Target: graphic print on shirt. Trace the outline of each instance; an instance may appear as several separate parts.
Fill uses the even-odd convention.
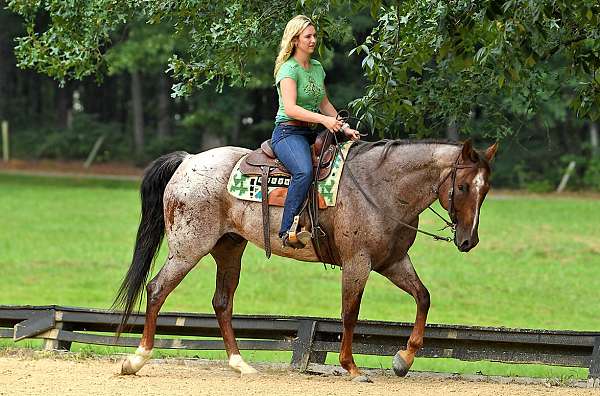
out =
[[[322,98],[324,94],[324,90],[322,85],[317,84],[312,75],[308,74],[306,75],[307,79],[305,89],[305,91],[309,97],[314,98]],[[318,109],[319,104],[316,100],[313,102],[313,106]]]

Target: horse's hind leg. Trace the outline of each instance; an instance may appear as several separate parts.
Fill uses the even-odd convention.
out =
[[[156,327],[156,322],[159,311],[167,297],[198,262],[202,255],[197,255],[181,257],[175,254],[170,254],[165,264],[154,278],[146,285],[147,297],[147,305],[145,319],[144,329],[140,344],[134,355],[128,356],[123,362],[121,370],[121,374],[134,374],[141,369],[151,356],[154,342]]]
[[[235,337],[231,321],[232,317],[234,294],[238,285],[241,267],[241,258],[244,250],[247,244],[246,240],[235,234],[225,234],[218,242],[211,252],[217,264],[216,285],[214,296],[212,302],[222,335],[229,360],[229,365],[237,371],[243,374],[253,374],[258,372],[246,363],[242,358],[239,351]]]
[[[395,355],[393,363],[393,368],[396,375],[401,376],[406,375],[413,363],[416,352],[422,347],[426,320],[430,304],[430,300],[429,293],[419,278],[407,253],[400,261],[396,262],[382,270],[377,270],[380,274],[384,276],[401,289],[412,295],[416,302],[417,308],[415,323],[407,344],[407,349],[404,351],[400,351]]]

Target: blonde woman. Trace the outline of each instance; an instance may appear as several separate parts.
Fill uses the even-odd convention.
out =
[[[320,62],[311,58],[317,43],[316,30],[311,20],[303,15],[298,15],[288,22],[284,31],[280,46],[280,51],[275,63],[274,74],[279,100],[279,104],[272,136],[273,149],[278,158],[292,175],[286,198],[279,235],[284,246],[299,248],[305,247],[302,243],[292,244],[288,241],[288,234],[294,218],[298,213],[307,195],[312,179],[313,173],[310,146],[314,141],[318,132],[317,127],[319,123],[333,133],[341,131],[350,139],[355,140],[360,138],[359,132],[352,129],[337,118],[337,111],[328,99],[324,83],[325,73]]]

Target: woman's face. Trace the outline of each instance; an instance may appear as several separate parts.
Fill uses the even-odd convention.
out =
[[[301,32],[295,41],[296,48],[297,50],[311,54],[313,53],[315,48],[317,39],[316,36],[316,30],[313,25],[309,25]]]

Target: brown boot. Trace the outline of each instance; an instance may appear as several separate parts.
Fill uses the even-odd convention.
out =
[[[311,238],[311,234],[307,231],[301,231],[295,235],[295,238],[290,239],[290,235],[287,231],[281,238],[283,247],[290,247],[295,249],[299,249],[304,248]]]

